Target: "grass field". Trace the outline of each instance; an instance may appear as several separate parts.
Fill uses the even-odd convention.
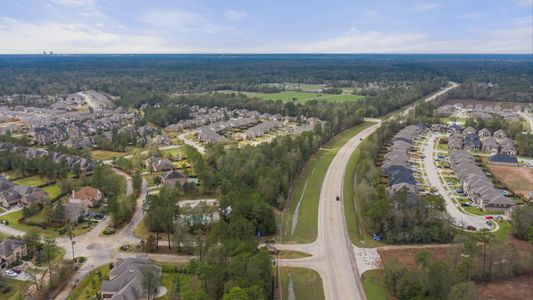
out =
[[[54,237],[58,237],[59,235],[57,231],[52,229],[44,229],[40,227],[23,224],[22,224],[17,221],[23,217],[23,215],[22,210],[19,210],[0,217],[0,220],[5,220],[9,222],[9,226],[22,231],[28,231],[31,229],[35,229],[39,231],[43,236]]]
[[[363,98],[363,96],[358,95],[342,94],[338,95],[332,94],[312,93],[308,92],[290,91],[283,91],[285,92],[271,93],[242,92],[239,92],[246,95],[249,97],[256,97],[265,100],[280,100],[284,102],[295,101],[300,102],[304,102],[312,100],[325,100],[335,102],[355,101]],[[225,93],[240,93],[235,91],[218,91]]]
[[[385,284],[383,276],[383,270],[369,270],[362,274],[362,282],[364,291],[368,300],[386,300],[392,298],[388,294]]]
[[[53,184],[55,185],[51,185],[41,188],[49,194],[49,197],[47,197],[51,200],[57,197],[61,194],[61,189],[59,185],[57,184]]]
[[[343,193],[344,209],[348,232],[351,242],[359,247],[376,247],[382,245],[382,243],[375,241],[367,234],[364,228],[364,223],[358,216],[354,194],[354,172],[356,167],[356,163],[360,154],[359,149],[356,149],[351,156],[347,166],[346,173],[344,178]]]
[[[281,267],[280,270],[281,284],[283,299],[288,299],[288,292],[289,272],[292,278],[294,294],[296,299],[307,299],[320,300],[325,298],[322,285],[322,281],[318,273],[310,269],[302,268],[293,268]]]
[[[293,259],[309,257],[310,255],[306,253],[298,251],[293,251],[281,250],[276,256],[276,258],[283,259]]]
[[[26,283],[26,282],[10,278],[4,277],[1,279],[6,283],[12,288],[10,292],[6,294],[0,294],[0,299],[14,300],[19,299],[23,296],[23,291],[24,291],[23,287]]]
[[[90,153],[91,158],[99,160],[107,160],[112,159],[116,157],[120,157],[126,155],[126,153],[122,152],[118,152],[103,150],[91,150]]]
[[[20,185],[26,186],[35,187],[45,184],[49,181],[48,180],[37,175],[33,176],[25,177],[24,178],[18,179],[13,181],[13,183]]]
[[[330,164],[334,157],[343,145],[352,137],[362,130],[372,125],[374,123],[364,123],[346,130],[335,136],[318,150],[318,151],[307,163],[294,186],[292,195],[287,207],[284,218],[283,227],[283,242],[291,241],[294,242],[306,243],[311,242],[316,239],[317,232],[319,196],[323,179]],[[298,215],[298,221],[293,235],[291,235],[292,219],[300,198],[302,198]]]
[[[72,292],[67,299],[70,300],[81,300],[90,299],[95,296],[96,296],[100,289],[102,281],[102,279],[107,279],[109,274],[110,268],[110,264],[106,264],[91,271],[88,275],[84,277],[82,281],[78,283],[76,287]],[[97,274],[98,270],[102,274],[101,279]]]

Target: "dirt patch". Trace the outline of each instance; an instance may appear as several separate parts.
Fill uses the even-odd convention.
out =
[[[524,107],[525,105],[521,103],[511,102],[501,102],[488,100],[474,99],[448,99],[441,105],[453,105],[459,103],[463,104],[464,106],[469,105],[473,105],[480,104],[484,106],[490,106],[494,107],[495,106],[499,106],[503,108],[509,108],[511,109],[518,105],[519,106]]]
[[[448,261],[451,259],[448,255],[448,250],[449,246],[444,247],[440,245],[436,245],[435,247],[407,247],[409,248],[403,247],[386,247],[378,248],[378,252],[380,256],[383,263],[395,260],[399,261],[401,265],[404,265],[410,268],[414,267],[416,263],[415,258],[416,254],[421,251],[426,251],[430,253],[433,258],[439,260]]]
[[[525,196],[528,191],[533,191],[533,169],[525,167],[518,167],[495,165],[490,165],[489,163],[488,167],[492,174],[509,189],[515,194],[519,194]]]
[[[509,279],[492,281],[488,283],[480,283],[476,284],[478,294],[477,298],[485,300],[490,299],[504,300],[533,299],[533,274],[531,274]]]

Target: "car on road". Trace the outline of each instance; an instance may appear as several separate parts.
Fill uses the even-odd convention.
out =
[[[467,225],[466,228],[466,229],[471,231],[475,231],[478,229],[476,227],[471,225]]]
[[[340,201],[340,196],[336,196],[336,201]]]
[[[491,220],[495,217],[488,215],[490,216],[488,216],[483,217],[487,220]]]

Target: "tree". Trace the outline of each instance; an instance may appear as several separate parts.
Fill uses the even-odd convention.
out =
[[[222,300],[251,300],[251,299],[246,291],[246,290],[243,289],[239,287],[234,287],[227,293],[223,296]]]
[[[41,248],[41,238],[40,234],[37,230],[32,228],[25,233],[23,237],[24,243],[25,243],[29,253],[32,255]]]
[[[53,282],[52,267],[51,263],[57,250],[57,246],[55,240],[47,237],[44,241],[43,250],[42,249],[46,262],[47,260],[48,268],[47,266],[50,278],[49,281],[49,287],[53,286]]]
[[[461,282],[456,284],[452,286],[449,294],[448,297],[449,300],[475,300],[476,298],[476,288],[474,283],[470,281],[466,281],[468,282]]]
[[[65,232],[68,236],[70,240],[71,244],[72,252],[72,260],[74,260],[75,259],[74,246],[75,241],[73,240],[74,236],[73,228],[71,224],[69,223],[68,222],[65,226]]]
[[[171,300],[181,300],[181,285],[180,281],[179,274],[177,274],[175,279],[173,283],[173,286],[171,296],[170,294]]]
[[[487,250],[489,243],[493,241],[494,239],[494,234],[489,231],[488,229],[484,228],[482,228],[477,235],[477,237],[480,243],[482,243],[482,260],[481,279],[485,278],[486,261],[487,255]]]
[[[156,295],[160,280],[161,276],[161,268],[152,264],[147,264],[142,270],[142,288],[145,295],[147,295],[148,300],[151,300]]]
[[[139,196],[141,192],[142,186],[142,177],[139,171],[138,170],[133,174],[132,179],[132,187],[135,194],[135,195]]]

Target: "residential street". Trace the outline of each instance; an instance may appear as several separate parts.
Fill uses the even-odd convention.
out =
[[[423,163],[425,172],[430,185],[437,189],[438,193],[442,195],[446,202],[446,211],[454,220],[465,226],[471,225],[476,227],[478,229],[485,228],[490,230],[494,229],[487,225],[486,221],[483,216],[477,216],[464,213],[458,208],[441,181],[438,174],[438,169],[434,163],[435,159],[435,152],[434,145],[437,138],[437,134],[432,134],[424,146],[424,156]]]

